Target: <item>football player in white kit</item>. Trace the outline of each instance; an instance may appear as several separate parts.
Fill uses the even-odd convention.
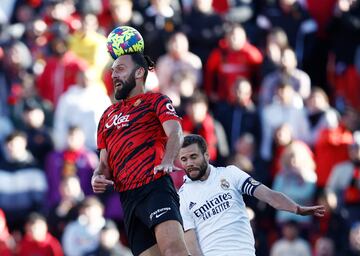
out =
[[[242,194],[253,196],[267,203],[278,210],[283,210],[295,213],[301,215],[314,215],[320,217],[324,215],[326,209],[322,205],[306,207],[297,204],[285,195],[270,189],[254,179],[246,173],[233,165],[225,167],[215,167],[209,164],[209,156],[205,140],[201,136],[192,134],[184,137],[184,141],[179,153],[180,160],[186,172],[185,180],[183,186],[179,189],[180,201],[180,209],[183,220],[183,224],[185,232],[185,238],[188,248],[192,255],[221,256],[255,256],[254,237],[243,199]]]

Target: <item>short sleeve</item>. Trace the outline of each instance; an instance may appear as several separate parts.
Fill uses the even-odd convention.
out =
[[[97,131],[97,148],[100,150],[106,148],[105,138],[104,134],[104,130],[106,121],[107,111],[105,111],[102,116],[99,122],[98,128]]]
[[[227,167],[226,167],[228,175],[229,175],[237,190],[241,192],[242,194],[246,194],[252,196],[255,190],[261,183],[252,178],[250,175],[235,166],[231,165]]]
[[[176,120],[180,121],[180,117],[178,116],[174,107],[170,99],[166,96],[158,93],[156,99],[154,103],[155,112],[159,119],[161,123],[162,123],[169,120]]]
[[[181,188],[179,192],[180,202],[180,211],[183,222],[184,231],[190,230],[191,229],[195,229],[195,224],[194,220],[191,215],[191,213],[189,210],[189,205],[187,205],[187,201],[185,198],[185,194],[183,190]]]

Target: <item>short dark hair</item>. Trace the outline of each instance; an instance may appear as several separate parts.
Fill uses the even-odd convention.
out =
[[[144,76],[144,81],[146,80],[148,73],[149,69],[151,71],[154,69],[155,65],[155,64],[151,59],[150,57],[141,53],[132,53],[130,55],[134,63],[138,66],[144,68],[145,71]]]
[[[205,140],[202,136],[195,134],[190,134],[186,136],[185,135],[184,140],[182,146],[182,148],[186,147],[193,144],[197,144],[203,154],[207,151],[207,144]]]
[[[15,130],[5,137],[5,143],[8,143],[15,139],[15,138],[20,137],[26,140],[27,138],[26,134],[23,132],[19,130]]]

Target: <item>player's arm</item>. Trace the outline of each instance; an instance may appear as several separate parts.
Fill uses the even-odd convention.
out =
[[[166,145],[165,154],[163,158],[162,163],[154,168],[154,172],[156,175],[156,172],[161,171],[161,170],[168,173],[173,172],[171,171],[176,170],[180,169],[174,166],[174,161],[176,158],[183,142],[183,138],[182,129],[180,124],[179,121],[175,120],[167,120],[169,121],[165,121],[162,125],[165,132],[168,138]]]
[[[192,256],[198,256],[203,255],[200,248],[196,234],[194,229],[190,229],[186,231],[185,230],[184,236],[187,248],[191,255]]]
[[[98,167],[94,170],[93,175],[91,180],[91,184],[94,192],[97,193],[101,193],[105,192],[107,186],[109,185],[113,185],[113,181],[110,180],[111,176],[110,171],[110,169],[108,165],[108,154],[106,150],[107,149],[101,149],[100,154],[100,159]]]
[[[318,217],[323,217],[325,212],[325,207],[322,205],[310,206],[308,207],[299,205],[283,193],[275,191],[262,184],[261,184],[255,188],[253,195],[258,199],[267,203],[273,207],[278,210],[282,210],[294,213],[300,215],[314,215]]]

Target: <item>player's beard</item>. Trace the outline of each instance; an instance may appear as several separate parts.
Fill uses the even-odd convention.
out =
[[[205,159],[199,167],[199,174],[197,176],[193,177],[192,177],[188,175],[187,176],[193,181],[200,180],[205,174],[209,166],[207,162],[206,163]]]
[[[128,97],[130,93],[135,87],[136,86],[135,73],[136,70],[134,69],[126,81],[122,81],[122,88],[120,89],[116,89],[115,87],[115,99],[118,100],[122,100],[128,98]]]

